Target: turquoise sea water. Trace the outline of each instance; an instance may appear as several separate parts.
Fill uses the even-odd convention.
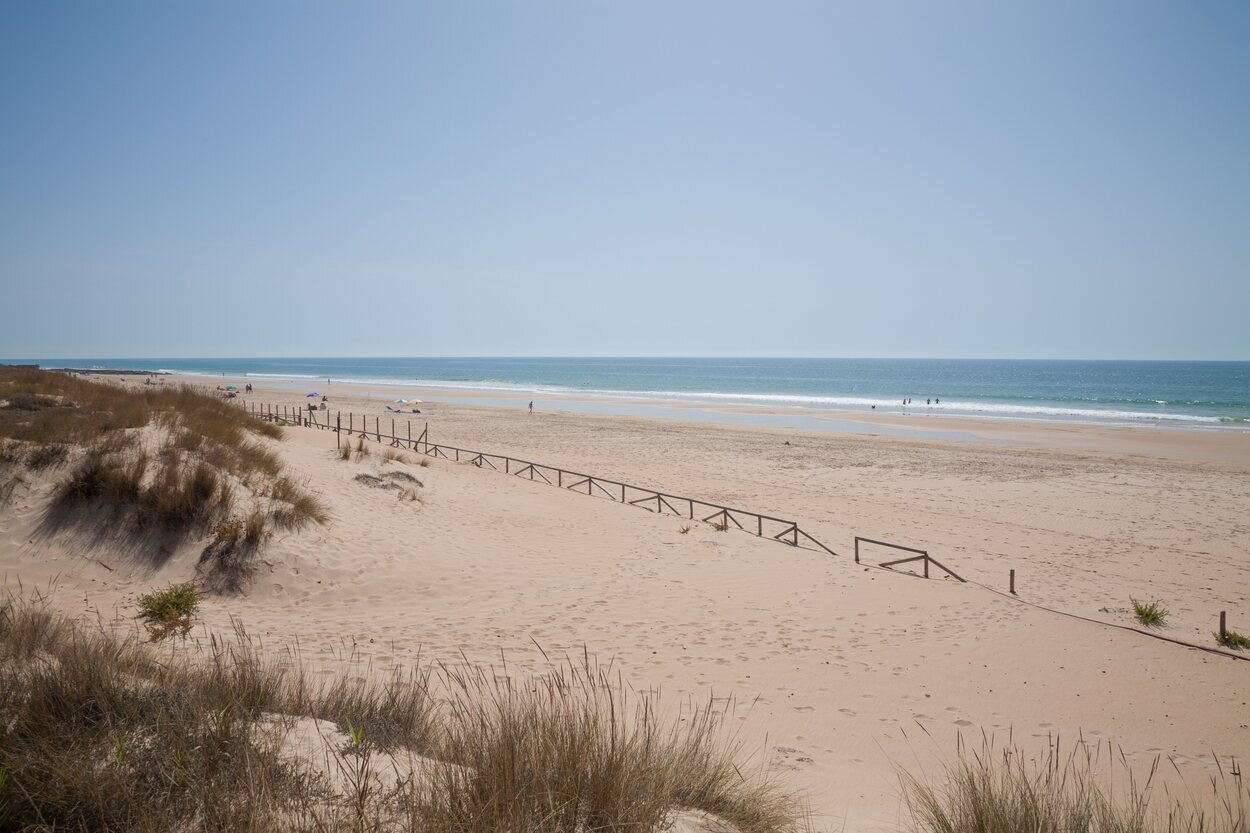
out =
[[[373,383],[494,393],[510,392],[535,397],[575,394],[606,399],[621,396],[660,403],[710,403],[824,409],[929,412],[965,416],[1069,420],[1239,429],[1250,430],[1250,362],[711,358],[252,358],[223,359],[68,359],[27,360],[48,367],[159,370],[211,375],[226,374],[271,379]]]

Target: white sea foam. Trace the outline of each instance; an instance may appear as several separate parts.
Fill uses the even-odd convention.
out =
[[[283,379],[313,379],[328,378],[323,374],[302,374],[262,373],[248,372],[243,375],[246,377]],[[357,381],[355,380],[341,380],[344,381]]]
[[[706,392],[659,390],[625,390],[569,387],[557,385],[521,384],[498,380],[454,381],[433,379],[357,378],[337,378],[329,374],[335,383],[394,387],[398,386],[483,393],[519,394],[529,396],[615,398],[664,402],[750,405],[798,408],[868,410],[875,408],[883,412],[940,413],[956,416],[974,416],[1013,419],[1042,418],[1102,422],[1153,423],[1230,424],[1227,418],[1178,413],[1167,413],[1107,408],[1087,408],[1047,404],[955,401],[929,405],[918,403],[902,406],[901,399],[861,396],[831,396],[796,394],[767,394],[736,392]],[[243,375],[252,378],[298,381],[328,378],[325,374],[264,373],[249,372]],[[1161,406],[1167,401],[1155,400]],[[213,373],[187,375],[219,375]]]
[[[576,395],[690,402],[729,403],[785,406],[863,409],[904,410],[910,412],[938,412],[956,415],[980,415],[1022,418],[1037,417],[1126,421],[1162,421],[1218,424],[1222,421],[1217,417],[1184,414],[1095,408],[1083,408],[1046,405],[949,401],[931,405],[913,403],[905,407],[901,405],[901,399],[791,394],[765,394],[722,392],[692,392],[657,390],[635,391],[603,389],[583,389],[555,386],[527,386],[490,382],[448,382],[436,380],[414,380],[417,386],[486,392],[543,393],[555,395]],[[377,380],[376,384],[386,384],[385,380]]]

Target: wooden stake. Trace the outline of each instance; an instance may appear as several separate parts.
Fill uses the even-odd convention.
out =
[[[1221,643],[1225,642],[1227,638],[1226,619],[1226,611],[1220,611],[1219,635]]]
[[[1015,570],[1011,569],[1009,572],[1009,586],[1011,594],[1016,595],[1015,582]]]

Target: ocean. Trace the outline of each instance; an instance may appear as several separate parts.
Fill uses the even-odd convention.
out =
[[[1003,419],[1048,419],[1127,424],[1146,424],[1250,430],[1250,362],[756,358],[215,358],[211,359],[31,359],[45,367],[157,370],[192,374],[249,376],[253,378],[370,383],[536,397],[570,395],[607,399],[626,397],[660,404],[691,403],[866,411],[925,412]]]

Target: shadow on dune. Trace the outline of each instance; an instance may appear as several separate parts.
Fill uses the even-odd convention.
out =
[[[75,503],[53,500],[44,511],[31,539],[38,544],[48,544],[67,534],[74,537],[69,551],[81,549],[83,555],[97,558],[105,554],[112,559],[150,571],[162,569],[185,543],[194,538],[198,530],[189,527],[156,521],[141,521],[132,510],[102,501]]]

